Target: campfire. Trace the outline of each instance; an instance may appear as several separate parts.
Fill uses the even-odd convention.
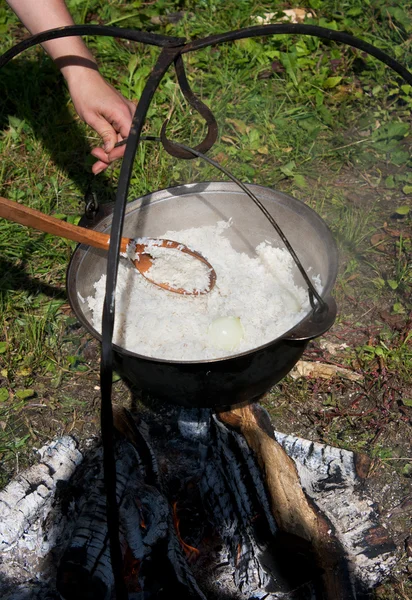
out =
[[[219,599],[355,599],[381,581],[393,564],[394,546],[381,526],[372,501],[361,492],[366,463],[353,453],[275,432],[267,414],[259,404],[253,404],[220,413],[207,409],[190,409],[161,405],[138,413],[123,409],[115,412],[117,485],[124,578],[129,598],[161,598],[178,593],[180,598]],[[0,592],[6,600],[113,598],[114,586],[107,529],[101,443],[97,439],[81,450],[73,439],[65,436],[39,451],[39,463],[20,475],[0,493],[2,562]]]

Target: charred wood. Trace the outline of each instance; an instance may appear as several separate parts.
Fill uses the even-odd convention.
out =
[[[250,405],[218,414],[221,421],[234,428],[244,436],[257,461],[260,470],[264,475],[266,488],[270,499],[271,509],[279,528],[284,532],[305,540],[311,544],[323,584],[323,597],[328,600],[351,600],[355,598],[346,560],[346,553],[341,544],[334,534],[334,528],[330,522],[315,505],[302,488],[295,464],[276,440],[266,412],[258,405]]]
[[[222,537],[227,553],[221,557],[232,565],[235,585],[245,597],[286,598],[312,598],[314,583],[310,566],[294,565],[303,572],[295,574],[293,584],[285,577],[284,568],[280,569],[275,556],[276,549],[273,541],[279,534],[272,509],[264,478],[265,471],[261,469],[258,461],[251,451],[243,434],[233,430],[213,415],[204,465],[204,473],[200,482],[200,486],[207,513]]]
[[[170,503],[165,490],[155,453],[151,443],[149,429],[147,425],[143,420],[124,409],[116,414],[115,423],[117,430],[129,440],[142,460],[142,464],[146,466],[142,482],[136,490],[134,500],[134,507],[131,502],[121,507],[120,514],[121,523],[129,547],[133,554],[134,558],[141,561],[139,577],[143,589],[148,589],[152,595],[157,595],[166,585],[168,594],[172,590],[177,593],[201,600],[206,600],[193,575],[184,553],[174,525]],[[140,508],[140,518],[143,519],[145,536],[143,540],[144,553],[141,552],[141,546],[136,544],[136,507]],[[162,565],[163,577],[159,578],[158,565]],[[143,560],[150,556],[150,561]],[[158,507],[155,512],[152,507]]]
[[[171,507],[162,490],[156,458],[149,441],[146,425],[142,422],[135,422],[127,412],[118,421],[118,414],[115,423],[128,439],[120,438],[116,444],[117,496],[119,513],[121,540],[125,559],[134,565],[134,580],[128,583],[132,591],[154,597],[162,592],[163,588],[183,593],[192,598],[205,599],[188,565],[174,528]],[[101,461],[94,464],[96,469],[94,484],[79,516],[67,549],[60,562],[57,574],[57,589],[65,600],[109,600],[112,596],[114,581],[111,566],[106,516],[106,499]],[[159,565],[163,575],[159,578]]]
[[[6,594],[1,600],[61,600],[61,596],[58,592],[53,590],[47,585],[36,582],[30,585],[19,585],[14,588],[12,592]]]
[[[64,437],[42,448],[38,452],[40,459],[38,463],[19,475],[0,492],[0,552],[7,552],[39,516],[41,511],[43,518],[51,508],[51,501],[59,483],[69,479],[83,458],[74,440],[69,437]]]
[[[234,568],[235,585],[244,593],[248,594],[252,591],[268,585],[271,579],[259,563],[258,555],[261,550],[258,545],[259,535],[259,528],[267,530],[273,535],[277,529],[264,493],[263,481],[259,478],[259,470],[251,454],[247,450],[244,439],[229,430],[213,418],[213,434],[205,464],[204,476],[201,481],[201,490],[208,512],[219,525],[219,530],[229,550],[229,559]],[[265,524],[253,520],[263,516]]]
[[[350,566],[350,570],[357,582],[357,586],[365,591],[372,589],[380,580],[384,572],[389,572],[394,561],[395,544],[387,532],[380,524],[377,508],[373,501],[362,493],[362,481],[367,468],[367,458],[345,450],[328,446],[293,436],[275,432],[276,439],[295,462],[302,487],[322,512],[326,513],[335,530],[339,532],[339,538],[344,548]]]
[[[101,461],[101,451],[96,456],[100,461],[96,463],[95,483],[79,516],[68,547],[61,560],[57,574],[57,588],[63,597],[69,600],[73,599],[86,598],[106,599],[110,597],[114,581],[111,567],[106,515],[106,499]],[[126,442],[117,446],[116,464],[117,468],[117,499],[120,506],[124,503],[127,496],[129,478],[133,482],[133,478],[139,470],[139,460],[132,446]]]

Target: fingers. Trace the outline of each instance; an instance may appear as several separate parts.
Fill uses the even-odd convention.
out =
[[[89,123],[102,139],[103,143],[103,149],[107,155],[112,151],[118,139],[118,133],[125,133],[129,131],[131,123],[131,117],[128,111],[124,111],[126,114],[119,116],[121,118],[108,120],[104,115],[98,116],[92,120],[90,118]]]
[[[112,151],[117,141],[117,133],[114,128],[107,123],[106,125],[106,129],[100,131],[96,128],[97,133],[101,136],[103,143],[103,148],[107,155]]]
[[[110,165],[110,161],[108,157],[103,148],[94,148],[91,153],[94,157],[98,159],[92,166],[92,171],[94,175],[97,175],[106,169]]]
[[[97,161],[93,164],[92,169],[92,173],[95,175],[97,175],[106,169],[110,165],[101,161]]]
[[[113,113],[107,115],[107,119],[101,116],[92,123],[89,123],[101,137],[103,142],[103,147],[93,148],[91,154],[98,159],[92,168],[93,174],[98,174],[107,168],[110,164],[124,155],[125,146],[114,148],[115,144],[128,136],[132,120],[136,107],[134,103],[120,96],[117,102],[117,110]]]
[[[96,131],[103,141],[103,147],[95,148],[91,154],[98,159],[91,170],[97,174],[106,168],[112,162],[124,155],[124,148],[114,149],[116,142],[128,136],[136,106],[133,102],[123,97],[118,91],[105,81],[98,71],[85,70],[76,70],[76,78],[68,80],[70,94],[77,112],[81,119]]]
[[[92,156],[98,159],[92,167],[92,172],[96,175],[105,170],[113,162],[124,156],[125,146],[120,146],[122,147],[114,148],[109,154],[102,147],[98,147],[94,148],[91,152]]]

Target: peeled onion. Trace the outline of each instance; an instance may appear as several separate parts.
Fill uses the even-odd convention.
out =
[[[210,324],[208,332],[209,338],[212,344],[219,349],[232,350],[240,343],[244,336],[244,330],[240,318],[231,316],[224,317],[220,317],[216,319]]]

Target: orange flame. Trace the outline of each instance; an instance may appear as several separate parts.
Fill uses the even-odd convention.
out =
[[[189,545],[182,539],[180,534],[179,527],[180,520],[177,514],[177,502],[174,502],[173,507],[173,520],[177,535],[180,543],[187,557],[190,562],[194,561],[198,557],[200,553],[198,549]]]

